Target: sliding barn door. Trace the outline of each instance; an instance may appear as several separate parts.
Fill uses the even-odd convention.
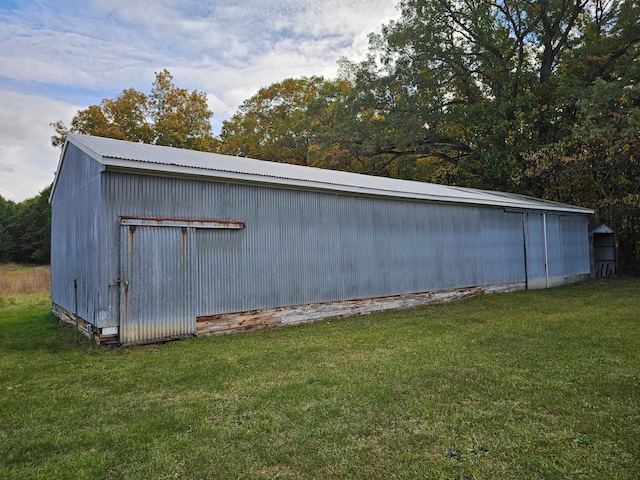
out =
[[[195,239],[194,229],[185,227],[138,225],[131,221],[121,227],[120,330],[120,344],[141,343],[162,339],[169,339],[195,334],[196,329],[195,316],[193,312],[193,289],[194,267],[193,254]]]

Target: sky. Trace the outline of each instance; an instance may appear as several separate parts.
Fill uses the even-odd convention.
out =
[[[337,60],[342,56],[354,61],[363,59],[367,50],[369,33],[379,31],[382,25],[399,16],[395,0],[150,0],[137,2],[129,0],[0,0],[0,196],[18,202],[36,195],[53,181],[61,150],[51,146],[52,123],[61,120],[68,126],[75,113],[130,88],[149,93],[157,71],[169,70],[177,87],[206,93],[213,116],[213,132],[219,133],[221,124],[235,113],[238,106],[261,88],[288,78],[316,75],[334,78],[338,69]]]

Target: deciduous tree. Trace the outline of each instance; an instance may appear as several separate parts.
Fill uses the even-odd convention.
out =
[[[227,154],[243,156],[278,162],[306,165],[316,165],[318,161],[321,129],[320,125],[324,120],[324,109],[328,104],[322,99],[335,85],[321,77],[310,77],[295,79],[290,78],[261,89],[253,96],[242,103],[237,112],[229,121],[223,121],[220,151]]]
[[[486,187],[535,193],[536,186],[522,183],[527,153],[555,144],[569,134],[577,100],[565,94],[575,88],[574,79],[581,86],[587,85],[604,72],[625,63],[638,40],[637,2],[572,0],[500,0],[492,2],[437,0],[401,0],[401,18],[385,25],[380,35],[372,36],[369,59],[362,63],[356,74],[354,115],[361,115],[367,108],[375,112],[377,133],[369,137],[373,150],[429,165],[430,174],[437,177],[440,171],[453,182]],[[599,42],[597,50],[585,39],[595,28],[606,41]],[[578,79],[570,73],[577,65],[586,72]]]
[[[173,82],[173,77],[167,70],[157,73],[149,96],[132,88],[124,90],[115,98],[103,100],[100,105],[94,105],[78,112],[72,119],[70,129],[61,121],[53,123],[56,133],[52,138],[52,144],[59,147],[63,144],[67,133],[72,132],[147,143],[206,151],[214,151],[217,145],[217,139],[213,136],[210,121],[213,114],[207,105],[206,93],[176,87]]]
[[[15,214],[16,206],[14,202],[4,199],[0,194],[0,262],[4,263],[13,260],[15,253],[16,244],[11,231],[11,227],[15,219]]]
[[[48,201],[51,190],[51,185],[42,191],[36,196],[18,203],[6,200],[0,196],[0,262],[11,262],[45,264],[50,263],[51,210]]]

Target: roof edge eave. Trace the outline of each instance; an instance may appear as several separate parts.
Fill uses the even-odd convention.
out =
[[[525,211],[538,211],[559,212],[579,214],[593,214],[592,210],[580,207],[566,206],[561,204],[553,205],[528,205],[524,203],[499,200],[473,199],[450,196],[424,194],[412,192],[377,189],[369,187],[362,187],[304,180],[243,173],[164,164],[137,162],[124,159],[108,157],[100,157],[107,170],[134,173],[153,173],[163,176],[173,176],[177,175],[186,177],[227,181],[248,184],[254,184],[295,188],[336,193],[348,193],[366,196],[409,199],[442,203],[510,208]]]

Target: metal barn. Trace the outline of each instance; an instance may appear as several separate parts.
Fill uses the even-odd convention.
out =
[[[488,291],[551,287],[588,276],[590,269],[587,217],[592,210],[509,194],[384,178],[72,134],[65,142],[50,199],[52,207],[52,304],[55,313],[101,343],[130,344],[160,341],[185,336],[240,330],[449,299]]]

